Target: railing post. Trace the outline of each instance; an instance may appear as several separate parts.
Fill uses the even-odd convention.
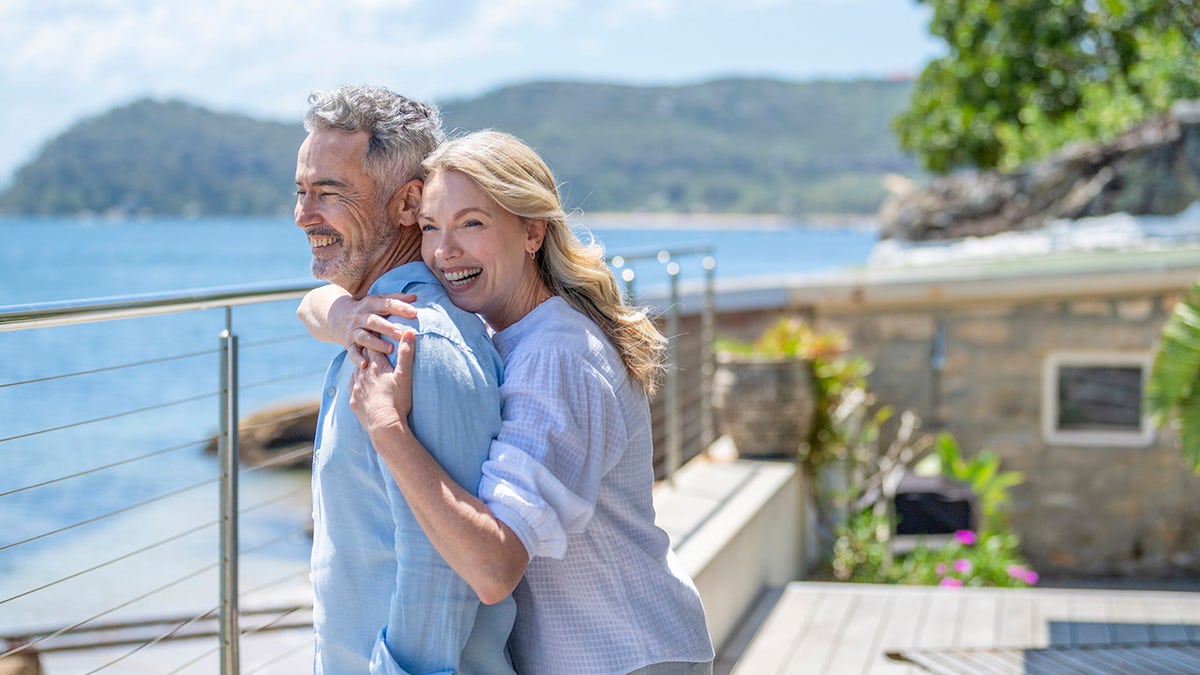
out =
[[[221,336],[220,381],[220,441],[218,447],[219,473],[219,564],[220,586],[219,592],[220,656],[222,675],[236,675],[240,672],[238,586],[238,358],[237,337],[232,331],[231,307],[226,307],[226,327]]]
[[[666,477],[668,482],[674,486],[675,473],[681,465],[682,453],[682,420],[681,401],[679,389],[679,316],[680,312],[679,287],[679,266],[677,262],[672,261],[667,264],[667,273],[670,279],[670,309],[668,313],[667,332],[669,347],[668,370],[666,376],[666,408],[667,434]]]
[[[715,332],[715,258],[707,254],[703,259],[702,264],[705,272],[704,301],[701,324],[702,361],[701,382],[701,412],[702,420],[701,451],[705,453],[716,439],[712,394],[716,367]]]

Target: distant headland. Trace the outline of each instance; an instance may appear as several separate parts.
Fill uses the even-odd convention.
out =
[[[885,196],[884,175],[895,174],[921,178],[916,161],[901,152],[891,130],[891,120],[907,103],[912,82],[885,80],[798,82],[763,79],[723,79],[694,85],[663,87],[564,82],[537,82],[503,88],[475,98],[439,102],[446,127],[453,133],[495,127],[523,137],[541,152],[554,169],[569,206],[591,213],[755,214],[796,219],[815,214],[875,214]],[[182,101],[139,100],[81,121],[47,143],[36,157],[17,171],[9,187],[0,195],[0,213],[14,215],[282,215],[291,213],[295,152],[304,135],[301,123],[282,123],[216,112]]]

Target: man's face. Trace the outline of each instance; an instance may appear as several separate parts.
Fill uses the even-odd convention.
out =
[[[295,176],[297,195],[294,213],[296,225],[306,232],[312,251],[311,271],[314,277],[332,282],[352,291],[363,282],[372,263],[384,255],[396,234],[388,221],[374,182],[363,168],[369,140],[368,132],[348,132],[336,130],[317,130],[310,133],[299,149]]]

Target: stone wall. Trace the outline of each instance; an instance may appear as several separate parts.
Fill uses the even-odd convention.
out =
[[[1026,482],[1013,491],[1012,525],[1022,539],[1024,552],[1041,573],[1056,576],[1131,576],[1154,578],[1200,573],[1200,479],[1184,468],[1172,432],[1159,433],[1148,447],[1109,447],[1047,443],[1041,431],[1043,362],[1054,351],[1078,350],[1150,352],[1179,292],[1200,275],[1194,263],[1172,270],[1148,261],[1149,269],[1099,270],[1090,272],[1000,273],[873,279],[854,276],[790,288],[787,305],[723,311],[718,316],[718,335],[748,337],[785,312],[809,317],[818,329],[836,329],[851,337],[853,354],[868,357],[876,366],[869,381],[881,402],[917,411],[927,430],[950,430],[967,455],[988,447],[1001,455],[1004,469],[1024,471]],[[945,358],[936,370],[931,358],[939,341]]]

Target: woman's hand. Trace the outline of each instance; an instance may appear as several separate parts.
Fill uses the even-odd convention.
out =
[[[395,367],[393,368],[387,356],[377,351],[366,351],[361,354],[365,365],[355,370],[351,380],[350,405],[364,428],[370,433],[374,430],[391,427],[401,429],[407,428],[407,420],[412,407],[412,364],[415,347],[415,334],[410,330],[404,330],[398,340],[398,348]]]
[[[361,353],[364,348],[386,354],[391,352],[392,346],[384,337],[398,339],[405,329],[388,321],[389,315],[412,319],[416,317],[416,309],[407,303],[415,301],[416,295],[400,293],[372,295],[356,300],[345,290],[333,284],[328,284],[312,290],[303,298],[297,310],[297,317],[317,340],[343,345],[348,349],[352,361],[359,367],[364,367],[366,362]]]
[[[398,316],[411,319],[416,317],[416,311],[410,303],[416,300],[415,294],[395,293],[393,294],[369,295],[358,301],[348,295],[338,297],[329,308],[328,321],[331,330],[340,338],[339,342],[348,347],[356,345],[366,350],[386,354],[392,352],[392,344],[384,336],[397,340],[406,332],[405,328],[389,321],[388,316]],[[367,366],[360,349],[350,349],[351,358],[360,368]]]

